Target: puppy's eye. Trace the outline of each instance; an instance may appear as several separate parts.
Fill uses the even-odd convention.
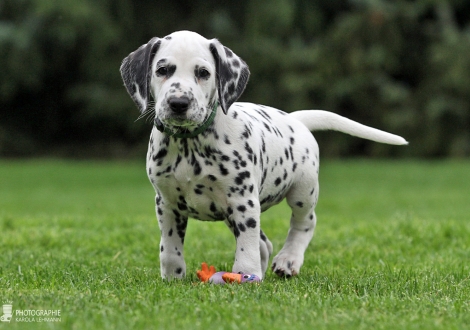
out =
[[[200,69],[198,72],[198,77],[202,79],[206,79],[209,78],[210,74],[208,70],[204,69]]]
[[[168,73],[168,71],[167,67],[161,67],[156,70],[156,74],[159,76],[166,76]]]

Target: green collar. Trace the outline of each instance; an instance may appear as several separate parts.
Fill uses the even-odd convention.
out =
[[[157,118],[154,121],[154,125],[159,131],[164,133],[169,136],[177,138],[192,138],[198,135],[203,132],[213,123],[217,110],[218,106],[218,102],[216,101],[209,116],[203,124],[192,132],[183,131],[174,133],[176,132],[171,131],[168,127],[165,127],[163,123]]]

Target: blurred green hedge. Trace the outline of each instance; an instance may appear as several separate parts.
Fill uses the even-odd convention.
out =
[[[269,105],[289,112],[299,109],[323,109],[332,111],[369,125],[402,135],[411,142],[409,147],[391,147],[331,132],[316,132],[322,154],[328,156],[343,156],[462,157],[470,155],[470,3],[462,0],[446,1],[419,0],[411,1],[349,0],[241,0],[234,2],[215,0],[170,1],[140,0],[1,0],[0,8],[0,156],[14,156],[133,157],[144,153],[152,124],[143,120],[135,122],[138,113],[122,85],[119,68],[122,59],[153,36],[164,36],[176,30],[193,30],[209,38],[216,37],[242,57],[249,64],[252,74],[249,84],[241,100]]]

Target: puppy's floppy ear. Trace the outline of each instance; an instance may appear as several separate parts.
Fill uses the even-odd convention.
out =
[[[149,98],[150,94],[149,89],[151,74],[151,66],[154,58],[161,44],[161,39],[154,37],[148,43],[141,46],[135,51],[129,54],[123,61],[120,68],[121,75],[127,90],[129,94],[141,112],[144,112],[147,108]]]
[[[212,39],[210,42],[210,50],[215,60],[217,85],[218,90],[219,102],[225,114],[230,107],[242,94],[248,82],[250,72],[246,63],[228,48],[224,46],[216,39]]]

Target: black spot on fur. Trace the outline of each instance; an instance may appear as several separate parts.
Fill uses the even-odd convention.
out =
[[[261,184],[262,186],[267,176],[267,169],[264,169],[261,181]]]
[[[185,230],[178,230],[177,233],[181,240],[181,242],[184,242],[185,232]]]
[[[274,183],[276,187],[277,186],[282,182],[282,181],[280,177],[278,177],[275,181]]]
[[[161,160],[163,158],[167,155],[168,152],[166,148],[162,148],[152,157],[153,161],[155,161],[159,160],[161,161],[157,162],[157,165],[161,165],[162,161]]]
[[[268,124],[264,122],[263,121],[264,126],[268,132],[271,132],[271,130]]]
[[[233,150],[233,155],[239,159],[240,160],[242,160],[242,156],[240,154],[237,150]]]
[[[213,175],[208,175],[208,179],[214,182],[215,181],[218,179]]]
[[[224,47],[225,53],[226,53],[226,57],[230,58],[233,57],[233,52],[231,50],[226,47]]]
[[[238,228],[239,227],[235,227],[234,226],[233,231],[235,238],[238,238],[240,236],[240,232]]]
[[[260,237],[265,243],[267,241],[267,237],[265,235],[263,231],[260,231]]]
[[[238,185],[242,185],[245,178],[250,178],[250,172],[248,171],[243,171],[245,172],[240,172],[235,179],[235,183]]]
[[[297,163],[293,163],[292,172],[296,172],[295,171],[297,167]]]
[[[216,212],[217,210],[216,206],[214,202],[211,202],[210,207],[210,211],[212,212]]]
[[[229,172],[227,168],[225,168],[223,164],[219,164],[219,169],[221,174],[225,176],[229,174]]]
[[[243,205],[239,205],[237,208],[238,211],[242,212],[242,213],[246,211],[246,206]]]
[[[249,138],[247,137],[251,136],[251,130],[247,127],[249,126],[245,125],[244,130],[242,134],[242,136],[245,138]]]
[[[267,112],[261,109],[257,109],[257,110],[263,117],[269,121],[271,121],[271,118]]]
[[[256,228],[256,220],[253,218],[249,218],[245,223],[247,227],[252,228]]]
[[[239,160],[235,159],[234,158],[233,162],[235,169],[239,170],[240,168],[239,164]]]
[[[249,145],[247,141],[245,144],[245,149],[249,155],[252,155],[253,154],[253,150],[252,149]]]
[[[194,164],[194,175],[196,176],[200,174],[202,170],[200,165],[198,161],[197,160]]]
[[[180,155],[178,155],[173,168],[174,168],[175,171],[181,161],[182,160],[182,156]]]

